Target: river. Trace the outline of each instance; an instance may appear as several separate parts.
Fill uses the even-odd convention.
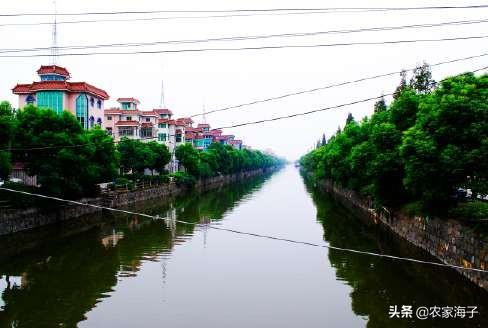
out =
[[[0,238],[0,248],[25,247],[31,250],[0,261],[0,327],[236,327],[488,327],[488,294],[450,269],[337,251],[211,229],[208,225],[309,242],[432,260],[428,255],[394,236],[380,227],[367,224],[322,193],[306,185],[296,168],[289,166],[271,175],[257,178],[199,194],[195,193],[165,201],[151,201],[139,204],[131,209],[168,218],[153,220],[127,215],[105,213],[22,235]],[[389,319],[389,308],[393,305],[418,307],[477,306],[478,313],[471,319],[440,318],[425,320],[405,318]],[[174,219],[192,222],[197,225],[174,224]]]

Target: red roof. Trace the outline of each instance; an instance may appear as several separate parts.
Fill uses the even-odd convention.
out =
[[[222,130],[218,129],[214,129],[210,131],[211,134],[215,136],[220,136],[222,134]]]
[[[135,103],[139,104],[140,103],[138,99],[130,97],[131,98],[119,98],[118,97],[117,102],[128,102]]]
[[[191,118],[187,117],[183,118],[179,118],[178,117],[177,122],[181,122],[185,124],[185,125],[189,127],[189,125],[190,127],[192,123],[193,125],[193,120]]]
[[[141,111],[138,113],[142,116],[147,116],[158,117],[157,113],[156,113],[153,111]]]
[[[235,145],[242,144],[242,140],[230,140],[230,142],[229,140],[230,144]]]
[[[197,125],[198,128],[203,127],[201,128],[206,127],[210,127],[210,125],[205,123],[202,123]]]
[[[66,68],[55,65],[42,65],[37,71],[37,72],[39,75],[50,74],[55,74],[64,76],[68,78],[71,76]]]
[[[142,124],[141,122],[141,127],[153,127],[154,125],[153,123],[149,122],[143,122]]]
[[[168,109],[164,108],[160,108],[158,109],[153,109],[154,112],[158,114],[164,114],[173,115],[173,113]]]
[[[140,111],[136,109],[127,109],[113,108],[109,108],[111,109],[106,109],[104,110],[104,114],[112,114],[129,115],[140,115]]]
[[[139,122],[137,121],[130,120],[128,121],[119,121],[114,124],[117,126],[139,126]]]
[[[163,123],[170,123],[170,121],[173,121],[171,119],[167,118],[161,118],[159,119],[158,120],[158,124]]]
[[[48,90],[52,90],[72,92],[85,92],[93,95],[105,100],[109,99],[109,95],[103,90],[95,87],[85,82],[77,82],[55,81],[42,81],[38,82],[34,82],[31,84],[17,84],[12,90],[14,94],[24,94],[33,93],[39,91]]]

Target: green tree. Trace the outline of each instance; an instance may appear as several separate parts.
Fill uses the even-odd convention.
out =
[[[68,112],[57,114],[49,109],[40,109],[33,106],[27,106],[16,114],[17,126],[14,137],[14,145],[18,148],[38,148],[15,153],[15,159],[25,163],[30,175],[36,175],[41,188],[45,193],[74,198],[86,195],[92,195],[97,192],[96,184],[104,182],[113,177],[117,163],[115,154],[113,150],[113,141],[102,130],[85,131],[74,116]]]
[[[422,65],[418,66],[414,69],[412,77],[409,83],[409,86],[421,94],[426,94],[432,91],[435,86],[436,86],[436,82],[432,78],[431,68],[425,61]]]
[[[149,169],[154,170],[161,174],[165,171],[165,167],[169,162],[171,158],[171,155],[167,146],[163,144],[157,143],[156,141],[152,141],[146,144],[146,145],[153,154],[154,155],[150,157],[152,161],[148,167]]]
[[[200,177],[199,170],[200,159],[198,151],[190,144],[186,143],[181,145],[177,147],[175,151],[175,155],[181,165],[185,168],[186,172],[195,177]]]
[[[13,111],[10,103],[4,101],[0,103],[0,179],[7,180],[10,174],[12,167],[10,151],[2,149],[8,149],[11,147],[14,131],[14,124],[15,124]]]
[[[475,77],[471,72],[444,80],[436,90],[424,98],[420,106],[420,111],[415,125],[406,132],[402,141],[401,154],[404,161],[406,170],[405,185],[415,196],[420,198],[425,204],[436,207],[443,203],[450,201],[452,192],[457,188],[464,186],[473,188],[475,192],[487,193],[486,185],[488,170],[488,141],[488,76]]]

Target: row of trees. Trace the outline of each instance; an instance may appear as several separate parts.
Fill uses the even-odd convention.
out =
[[[215,176],[221,174],[227,174],[240,172],[254,169],[282,165],[282,160],[272,155],[257,150],[241,149],[243,150],[236,149],[231,146],[218,143],[213,143],[204,151],[198,151],[189,144],[180,145],[175,152],[177,158],[184,167],[187,173],[196,178],[205,178]]]
[[[1,102],[0,107],[0,179],[7,180],[12,169],[12,163],[23,163],[29,176],[37,176],[37,181],[44,193],[74,198],[97,193],[97,183],[112,181],[121,174],[130,172],[139,177],[148,171],[153,173],[166,174],[165,168],[170,161],[171,155],[166,145],[155,142],[142,142],[138,140],[122,139],[118,144],[99,127],[85,130],[71,113],[65,111],[59,115],[48,109],[41,109],[30,105],[14,113],[9,102]],[[279,161],[275,158],[257,151],[245,150],[236,150],[231,147],[213,143],[206,152],[198,151],[191,146],[185,144],[176,149],[176,155],[189,174],[196,178],[200,178],[274,165]]]
[[[424,208],[440,210],[454,203],[453,194],[458,187],[471,188],[473,193],[488,194],[488,75],[476,76],[470,72],[445,79],[437,85],[431,78],[429,67],[425,65],[416,70],[412,79],[407,83],[405,74],[402,74],[402,81],[396,91],[392,103],[387,105],[383,98],[375,104],[375,113],[369,118],[364,118],[360,123],[349,119],[347,124],[326,142],[321,142],[318,148],[302,157],[301,162],[306,171],[311,172],[316,179],[328,179],[373,198],[378,205],[397,206],[413,201],[420,202]]]

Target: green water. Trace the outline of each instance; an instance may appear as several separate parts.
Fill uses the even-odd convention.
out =
[[[26,234],[0,239],[0,249],[4,250],[0,268],[0,327],[308,327],[488,327],[488,295],[452,270],[361,255],[241,235],[210,229],[207,224],[238,230],[337,246],[432,260],[424,253],[377,227],[367,224],[323,194],[306,186],[295,167],[288,167],[270,176],[258,178],[199,194],[192,194],[171,200],[146,202],[133,208],[137,211],[197,223],[193,225],[174,224],[172,220],[149,220],[133,216],[105,213]],[[473,319],[439,319],[422,321],[417,319],[389,319],[389,305],[436,306],[478,306],[478,312]],[[6,257],[14,249],[28,249],[17,255]]]

